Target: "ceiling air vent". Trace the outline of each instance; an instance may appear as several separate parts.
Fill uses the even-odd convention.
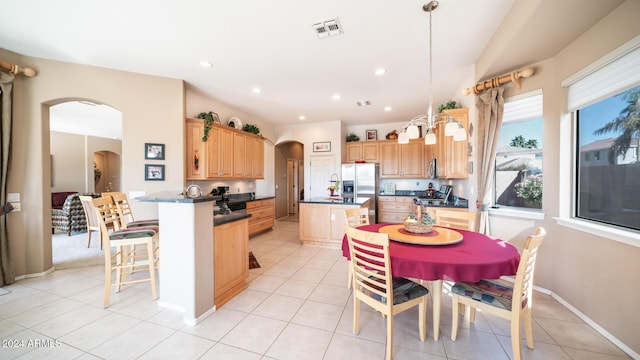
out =
[[[331,19],[317,22],[311,25],[315,30],[318,38],[325,38],[330,36],[334,36],[342,34],[342,29],[339,22],[338,18]]]

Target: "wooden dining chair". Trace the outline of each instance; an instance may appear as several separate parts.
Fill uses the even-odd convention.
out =
[[[124,193],[113,193],[111,196],[116,207],[119,218],[121,228],[128,228],[144,226],[159,226],[159,220],[157,219],[135,220],[134,216],[129,203],[127,195]]]
[[[361,208],[349,209],[345,210],[345,216],[346,224],[351,227],[356,227],[370,224],[369,217],[369,208],[363,207],[365,208]],[[348,277],[347,286],[350,290],[352,283],[352,269],[349,263],[348,272]]]
[[[468,211],[463,211],[443,209],[436,209],[435,212],[436,224],[440,226],[455,228],[465,230],[475,231],[476,227],[476,212]]]
[[[153,226],[124,229],[120,227],[118,212],[111,196],[92,199],[96,214],[101,227],[101,238],[105,248],[105,285],[104,304],[105,308],[109,306],[110,291],[112,286],[116,286],[116,292],[121,291],[121,285],[150,281],[153,299],[157,299],[155,272],[158,265],[159,256],[158,239],[158,228]],[[127,276],[142,271],[149,271],[149,278],[127,280]],[[115,282],[112,283],[112,272],[116,272]],[[107,230],[113,228],[112,233]],[[113,254],[111,248],[116,249]]]
[[[360,230],[345,225],[345,232],[347,236],[351,260],[350,264],[353,272],[352,282],[354,304],[353,327],[353,333],[358,335],[359,329],[360,303],[363,302],[384,315],[387,321],[386,348],[386,360],[392,360],[394,319],[395,315],[415,306],[419,306],[419,332],[421,341],[426,341],[426,315],[428,290],[424,287],[407,279],[392,276],[389,249],[389,241],[388,234]]]
[[[90,247],[92,231],[98,231],[98,233],[100,244],[100,249],[104,248],[103,247],[102,239],[100,234],[101,228],[93,204],[91,196],[85,196],[81,195],[79,198],[82,204],[83,209],[87,220],[87,226],[88,238],[87,247]]]
[[[481,280],[475,283],[465,282],[456,282],[451,289],[453,301],[452,308],[453,315],[451,339],[456,341],[459,319],[460,305],[469,306],[469,321],[474,322],[476,309],[511,321],[511,342],[514,360],[522,360],[522,354],[520,332],[521,324],[524,324],[526,341],[528,348],[534,349],[531,313],[533,301],[532,293],[534,272],[538,250],[547,232],[540,226],[534,235],[528,237],[522,252],[513,287],[507,286],[494,280]]]

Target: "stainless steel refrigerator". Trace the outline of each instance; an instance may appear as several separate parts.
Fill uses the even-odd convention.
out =
[[[342,164],[342,196],[347,202],[351,199],[358,198],[369,198],[370,218],[370,223],[377,223],[377,204],[379,189],[379,165],[376,163],[355,163],[351,164]]]

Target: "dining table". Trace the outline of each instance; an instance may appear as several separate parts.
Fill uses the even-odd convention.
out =
[[[361,230],[374,232],[387,233],[390,239],[389,248],[392,276],[397,277],[413,278],[432,282],[433,320],[433,331],[435,340],[439,340],[440,313],[444,280],[451,281],[459,281],[476,282],[482,279],[497,279],[503,276],[515,275],[519,264],[520,255],[517,249],[509,243],[498,238],[476,232],[458,229],[437,226],[433,226],[432,231],[424,234],[410,232],[405,229],[403,224],[371,224],[357,227]],[[342,244],[342,250],[343,256],[350,260],[348,241],[345,234]]]

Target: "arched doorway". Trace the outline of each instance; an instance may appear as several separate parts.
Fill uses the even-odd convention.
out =
[[[290,141],[276,145],[275,150],[275,181],[276,204],[275,215],[276,219],[286,218],[290,215],[294,216],[298,214],[297,206],[300,199],[304,197],[304,145],[296,141]]]
[[[72,101],[62,101],[49,107],[49,142],[51,186],[51,193],[66,192],[88,194],[109,191],[117,191],[121,189],[122,119],[122,113],[116,109],[91,100],[74,100]],[[70,234],[52,230],[52,261],[55,268],[62,269],[104,264],[104,253],[99,247],[98,235],[94,231],[89,244],[88,239],[89,233],[77,231]]]

